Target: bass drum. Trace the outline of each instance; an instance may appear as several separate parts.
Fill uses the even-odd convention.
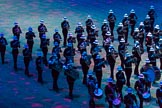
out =
[[[159,81],[161,77],[160,69],[158,67],[154,66],[153,67],[155,75],[155,81]]]

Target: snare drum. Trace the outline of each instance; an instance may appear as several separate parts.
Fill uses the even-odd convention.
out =
[[[113,100],[113,105],[116,107],[120,107],[121,103],[121,100],[118,98],[117,98]]]
[[[143,92],[143,97],[144,101],[150,101],[151,99],[151,94],[149,92],[145,92],[144,94]]]
[[[101,99],[103,95],[103,90],[99,88],[96,88],[94,92],[94,95],[96,99]]]
[[[159,81],[161,77],[160,69],[156,66],[153,66],[154,71],[155,75],[155,81]]]

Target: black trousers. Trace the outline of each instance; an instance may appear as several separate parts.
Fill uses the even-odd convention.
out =
[[[117,83],[118,92],[119,92],[122,102],[123,100],[123,93],[122,92],[123,84],[119,83]]]
[[[162,58],[160,58],[160,70],[162,70]]]
[[[30,57],[24,57],[25,70],[25,75],[29,75],[29,69],[28,69],[30,61]]]
[[[54,69],[53,68],[51,74],[52,72],[53,83],[53,88],[54,90],[58,90],[58,84],[57,83],[59,75],[59,72]]]
[[[114,33],[113,33],[115,25],[115,21],[114,23],[109,23],[111,34],[111,36],[114,36]]]
[[[136,24],[132,24],[131,27],[131,36],[133,36],[135,25]]]
[[[38,77],[37,81],[40,83],[43,83],[43,79],[42,76],[43,70],[41,69],[37,69],[38,73]]]
[[[136,94],[138,95],[140,102],[140,108],[143,108],[143,95],[138,93]]]
[[[102,70],[98,71],[95,71],[98,84],[98,88],[101,88],[102,76]]]
[[[137,59],[137,63],[135,65],[134,74],[138,76],[139,74],[139,69],[138,71],[139,67],[139,66],[141,59]]]
[[[150,18],[150,22],[151,26],[150,28],[151,32],[153,32],[154,26],[155,18]]]
[[[43,55],[43,60],[45,65],[49,64],[48,63],[47,58],[48,48],[47,47],[43,47],[42,49]]]
[[[88,66],[82,65],[83,77],[83,81],[82,82],[83,84],[87,84],[87,75],[89,68]]]
[[[157,100],[160,108],[162,108],[162,101],[161,100]]]
[[[112,101],[108,101],[109,107],[109,108],[113,108],[113,102]]]
[[[67,75],[67,80],[69,88],[69,96],[72,97],[73,96],[73,92],[74,82],[75,81],[72,77],[68,76]]]
[[[64,38],[64,40],[63,45],[66,46],[67,44],[67,40],[68,30],[67,29],[63,29],[62,31]]]
[[[151,47],[147,47],[147,52],[148,54]]]
[[[130,86],[130,80],[132,72],[132,68],[125,68],[126,81],[127,79],[126,84],[129,88]]]
[[[5,45],[4,47],[0,47],[1,59],[3,65],[4,63],[5,55],[6,47]]]
[[[110,76],[113,80],[114,78],[114,71],[115,63],[109,63],[111,72]]]
[[[125,43],[129,42],[128,41],[128,32],[124,32]]]
[[[89,103],[89,108],[97,108],[95,106],[95,102],[93,98],[90,98]]]
[[[145,48],[143,46],[144,38],[139,38],[139,42],[142,48]]]
[[[86,30],[88,37],[91,29],[91,27],[87,26],[86,26]]]
[[[17,61],[18,53],[19,53],[18,49],[13,49],[12,52],[14,63],[14,69],[17,69]]]
[[[124,70],[124,56],[126,56],[119,53],[119,55],[121,62],[121,66]]]
[[[114,73],[115,61],[116,63],[115,59],[111,59],[113,58],[107,55],[106,58],[110,66],[111,73],[110,76],[113,80],[114,78]]]
[[[27,43],[31,52],[32,54],[32,52],[34,41],[27,41]]]

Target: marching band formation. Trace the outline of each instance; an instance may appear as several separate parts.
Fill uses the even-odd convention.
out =
[[[124,13],[124,17],[119,24],[116,31],[117,33],[117,38],[114,34],[114,29],[116,21],[116,17],[113,10],[109,10],[109,14],[107,18],[108,19],[104,19],[103,24],[101,28],[102,36],[103,37],[99,36],[99,31],[96,27],[90,15],[89,14],[85,22],[86,26],[86,30],[87,36],[85,35],[85,31],[83,26],[80,21],[75,29],[76,38],[72,33],[69,33],[70,25],[66,16],[61,23],[62,32],[63,36],[63,45],[64,49],[60,46],[62,39],[61,35],[58,29],[55,29],[55,33],[53,35],[53,43],[52,56],[48,59],[47,55],[48,51],[48,47],[50,44],[50,40],[46,36],[46,32],[48,32],[43,20],[41,20],[38,29],[40,41],[40,50],[38,50],[37,57],[35,61],[36,67],[37,72],[38,70],[38,77],[37,81],[42,84],[44,83],[42,72],[43,72],[43,65],[48,66],[51,71],[52,76],[53,80],[53,91],[59,92],[58,78],[61,71],[63,71],[66,76],[67,81],[69,86],[69,98],[73,100],[73,91],[74,83],[79,77],[79,73],[74,65],[75,63],[74,58],[76,54],[76,49],[80,54],[80,63],[83,74],[83,78],[82,83],[87,86],[88,92],[90,97],[89,102],[89,108],[95,108],[95,98],[100,99],[105,92],[105,101],[108,102],[109,108],[117,107],[119,108],[122,102],[125,104],[125,108],[131,108],[138,107],[143,108],[143,101],[151,101],[151,93],[150,89],[153,83],[160,80],[161,76],[160,70],[162,70],[162,36],[162,31],[159,26],[154,24],[155,20],[157,16],[153,6],[150,6],[150,9],[147,14],[143,22],[140,22],[139,26],[135,24],[137,24],[137,17],[134,9],[131,10],[129,15]],[[34,43],[34,39],[36,36],[33,31],[32,27],[29,27],[25,35],[27,42],[24,46],[23,52],[25,68],[25,74],[29,77],[33,76],[29,71],[29,64],[32,59],[32,51]],[[12,29],[13,35],[13,39],[10,43],[12,50],[13,59],[14,63],[14,69],[17,70],[17,60],[19,52],[20,44],[19,38],[21,38],[20,34],[22,33],[21,29],[17,22],[14,23],[15,26]],[[2,32],[0,35],[0,49],[2,64],[6,63],[5,62],[5,56],[6,46],[8,43]],[[103,91],[101,86],[102,84],[102,78],[103,74],[102,69],[106,66],[110,66],[110,73],[110,77],[107,81],[107,84]],[[157,102],[161,108],[162,108],[162,80],[159,85],[161,86],[157,89],[156,94]],[[138,79],[134,85],[134,89],[137,93],[137,95],[133,94],[133,88],[130,82],[131,75],[134,74]],[[142,59],[141,56],[145,52],[149,53],[144,65],[140,68],[139,66]],[[114,69],[116,62],[116,57],[119,57],[121,62],[120,66],[117,67],[117,72],[115,76]],[[132,48],[132,54],[129,53],[130,49],[128,49],[130,38],[132,38],[134,44]],[[117,51],[113,45],[116,37],[119,43]],[[125,84],[127,87],[127,93],[124,97],[123,93],[123,87]],[[106,58],[102,57],[101,53],[102,51],[102,47],[106,53]],[[90,65],[94,63],[93,72],[89,71]],[[160,59],[160,67],[158,67],[156,63],[157,59]],[[103,39],[102,46],[99,46],[99,40]],[[63,63],[61,60],[61,52],[65,60]],[[135,67],[133,71],[132,65],[135,64]],[[73,47],[77,42],[77,48]],[[90,52],[86,49],[89,47],[90,48]],[[145,51],[145,45],[147,50]],[[130,36],[129,33],[129,28],[130,30]]]

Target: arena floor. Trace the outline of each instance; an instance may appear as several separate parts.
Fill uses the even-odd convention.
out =
[[[36,51],[39,47],[40,42],[39,40],[37,28],[41,19],[44,19],[46,25],[48,30],[47,37],[51,39],[51,43],[49,47],[48,59],[51,55],[51,51],[53,46],[52,41],[52,36],[54,32],[54,28],[58,28],[61,34],[60,25],[64,16],[68,18],[71,27],[70,32],[74,33],[75,28],[78,22],[82,22],[83,26],[85,26],[85,22],[88,14],[90,14],[92,17],[96,26],[100,30],[103,20],[107,17],[109,9],[113,9],[114,12],[117,18],[116,27],[122,19],[124,14],[129,13],[132,8],[135,9],[136,13],[138,17],[138,21],[137,25],[144,20],[150,5],[154,5],[158,16],[156,20],[155,24],[159,24],[162,29],[162,5],[161,7],[162,1],[160,0],[137,0],[134,2],[130,0],[77,0],[77,1],[73,0],[0,0],[0,14],[1,12],[0,21],[0,32],[3,32],[9,43],[12,39],[12,27],[15,25],[13,24],[16,20],[18,22],[23,32],[20,39],[21,43],[21,47],[19,50],[18,64],[19,70],[15,72],[13,68],[13,62],[10,45],[7,46],[6,59],[8,63],[0,66],[0,108],[88,108],[88,104],[89,96],[86,87],[82,83],[82,76],[81,67],[79,61],[80,56],[78,52],[75,57],[75,64],[80,74],[80,78],[75,82],[74,89],[74,99],[70,100],[65,97],[68,95],[68,87],[64,73],[60,73],[58,84],[61,89],[60,94],[49,90],[52,86],[51,70],[44,66],[43,78],[47,83],[43,85],[37,84],[37,72],[35,66]],[[29,26],[33,27],[34,32],[35,32],[37,37],[34,39],[35,43],[34,42],[33,60],[30,64],[30,72],[35,76],[29,78],[24,75],[24,66],[22,53],[23,47],[26,41],[25,38],[25,34]],[[155,99],[155,92],[158,86],[159,80],[157,83],[152,86],[151,91],[152,99],[149,103],[144,103],[144,108],[158,108]],[[101,98],[103,99],[95,100],[97,108],[105,108],[109,106],[105,101],[105,95]],[[108,65],[103,70],[104,75],[102,81],[102,88],[104,88],[106,84],[106,81],[110,74]],[[142,56],[142,61],[140,67],[144,64],[145,58],[147,58],[147,54],[145,52]],[[133,87],[136,80],[132,75],[131,82],[131,86]],[[129,35],[129,42],[130,44],[129,49],[131,49],[133,42],[131,37]],[[117,59],[116,66],[117,67],[120,64],[119,57]],[[117,48],[118,43],[116,40],[113,45]],[[105,53],[102,49],[102,56],[105,57]],[[100,40],[100,44],[102,44],[101,40],[102,40],[101,36],[98,39]],[[126,87],[124,87],[123,92],[125,94]],[[90,70],[94,67],[92,63]],[[115,36],[117,39],[116,30],[115,32]],[[120,108],[124,107],[123,103]],[[159,60],[157,60],[158,64],[159,67]],[[101,35],[101,31],[98,33]],[[61,60],[64,60],[63,56]],[[114,71],[116,72],[116,67]],[[131,50],[128,51],[131,52]]]

